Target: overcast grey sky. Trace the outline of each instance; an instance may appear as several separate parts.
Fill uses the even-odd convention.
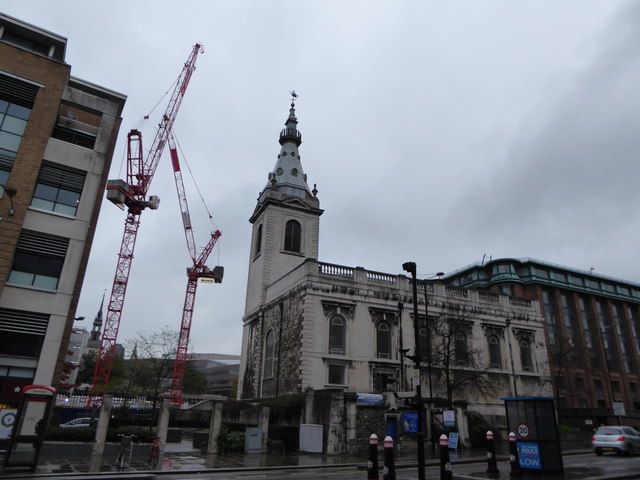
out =
[[[172,85],[196,41],[205,45],[175,125],[178,141],[223,235],[209,263],[225,265],[224,284],[199,286],[191,338],[196,352],[239,353],[251,230],[248,219],[279,153],[278,135],[288,114],[290,89],[298,91],[297,115],[303,138],[300,153],[310,186],[316,183],[321,204],[320,261],[401,274],[403,261],[416,261],[420,276],[452,271],[484,257],[529,257],[638,282],[640,262],[637,255],[640,136],[640,2],[615,0],[327,1],[85,1],[0,1],[3,12],[68,37],[67,59],[73,75],[129,95],[110,178],[123,178],[125,136]],[[161,209],[143,213],[118,341],[134,336],[136,331],[179,327],[186,284],[185,269],[189,263],[167,151],[149,192],[161,196]],[[125,214],[105,200],[77,314],[85,316],[89,328],[105,288],[110,293]],[[206,244],[210,226],[193,184],[186,183],[198,246]],[[163,104],[143,130],[145,145],[150,146]]]

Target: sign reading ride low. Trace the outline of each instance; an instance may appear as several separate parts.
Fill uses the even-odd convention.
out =
[[[542,466],[540,455],[539,445],[537,443],[529,442],[517,442],[517,447],[519,462],[521,468],[541,470]]]

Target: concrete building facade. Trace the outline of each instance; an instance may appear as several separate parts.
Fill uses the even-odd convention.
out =
[[[598,274],[593,271],[585,271],[528,258],[523,259],[503,258],[462,268],[446,276],[443,281],[453,286],[477,289],[495,293],[502,293],[538,302],[542,307],[545,329],[544,333],[552,371],[554,392],[558,402],[558,413],[561,421],[589,431],[594,425],[623,422],[633,425],[640,425],[640,284]]]
[[[124,95],[72,76],[71,66],[65,62],[66,38],[0,13],[0,183],[4,192],[0,201],[0,336],[0,404],[12,406],[19,399],[21,387],[31,383],[57,385],[64,361],[108,173],[126,99]]]
[[[418,380],[432,407],[455,408],[458,412],[458,427],[465,441],[465,412],[470,409],[494,418],[498,426],[506,426],[502,396],[547,395],[551,392],[542,318],[539,304],[534,301],[446,286],[436,282],[418,281],[419,348],[424,358],[430,345],[430,362],[425,362],[418,376],[412,361],[402,354],[415,352],[412,280],[406,276],[372,271],[364,268],[318,262],[320,206],[316,188],[310,189],[300,161],[299,147],[302,140],[292,102],[290,114],[280,135],[280,152],[250,220],[253,225],[240,373],[239,399],[259,399],[303,392],[309,395],[303,421],[325,425],[325,452],[338,453],[366,440],[373,432],[358,399],[374,393],[383,405],[373,414],[393,423],[398,421],[397,413],[405,403],[397,400],[393,393],[413,391]],[[431,363],[431,376],[425,366]]]

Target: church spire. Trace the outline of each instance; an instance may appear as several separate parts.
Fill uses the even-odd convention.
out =
[[[298,96],[294,91],[290,92],[292,96],[289,116],[285,124],[285,128],[281,131],[279,141],[280,145],[283,145],[288,142],[294,143],[298,148],[302,142],[302,138],[301,134],[297,129],[297,118],[295,115],[295,101]]]
[[[293,90],[291,93],[292,97],[289,115],[285,123],[285,127],[280,133],[279,142],[281,147],[275,167],[268,175],[268,181],[261,195],[261,198],[277,192],[286,196],[292,196],[307,200],[316,196],[311,191],[307,183],[307,178],[302,168],[301,159],[298,149],[302,142],[302,136],[297,127],[298,121],[295,112],[295,102],[298,96]]]
[[[100,308],[94,320],[90,338],[91,341],[100,341],[101,337],[101,330],[103,323],[103,308],[105,295],[104,292],[101,303]]]

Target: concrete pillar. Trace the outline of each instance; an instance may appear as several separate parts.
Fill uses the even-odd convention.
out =
[[[343,393],[341,392],[332,392],[330,398],[329,431],[328,430],[326,453],[329,454],[335,454],[344,453],[345,449],[345,409]]]
[[[112,407],[113,407],[113,395],[103,395],[102,404],[100,408],[95,437],[92,448],[89,471],[94,472],[99,472],[104,450]]]
[[[347,445],[351,444],[355,444],[357,436],[357,393],[352,392],[344,393],[344,399],[346,415],[346,439]]]
[[[311,424],[315,423],[313,420],[313,415],[314,395],[314,391],[310,389],[307,393],[305,399],[305,404],[304,419],[303,424]]]
[[[159,439],[159,445],[158,468],[162,469],[163,460],[167,437],[170,415],[171,400],[167,398],[162,400],[157,426],[157,435]]]
[[[260,412],[258,427],[262,430],[262,452],[267,452],[267,442],[269,431],[269,426],[270,408],[267,406],[262,406]]]
[[[218,449],[217,440],[221,429],[222,421],[222,415],[223,401],[214,401],[213,407],[211,411],[211,420],[210,424],[208,444],[207,449],[207,455],[218,454]]]

